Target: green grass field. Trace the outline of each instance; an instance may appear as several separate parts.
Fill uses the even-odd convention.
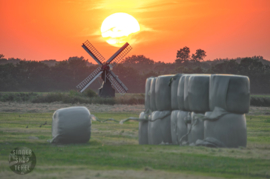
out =
[[[51,138],[51,121],[52,113],[0,113],[0,178],[206,178],[210,177],[217,178],[270,178],[270,116],[265,115],[259,116],[247,116],[248,140],[248,144],[247,148],[232,149],[197,147],[165,145],[138,145],[138,123],[134,121],[128,122],[121,125],[115,122],[100,123],[95,121],[92,124],[91,140],[85,144],[57,145],[52,145],[46,141]],[[37,164],[35,169],[30,173],[24,176],[18,175],[12,172],[8,166],[8,157],[11,150],[20,146],[24,146],[30,148],[34,151],[37,158]],[[113,118],[118,120],[133,116],[139,116],[135,113],[95,113],[96,116],[101,119]],[[48,125],[38,127],[46,121]]]

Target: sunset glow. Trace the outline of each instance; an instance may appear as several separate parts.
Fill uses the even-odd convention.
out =
[[[81,47],[82,43],[88,40],[107,58],[117,50],[119,45],[124,41],[129,41],[134,50],[128,55],[143,55],[156,61],[174,62],[177,51],[185,46],[189,47],[192,54],[199,48],[205,50],[207,54],[206,60],[212,60],[216,58],[233,58],[260,55],[266,59],[270,60],[270,25],[269,21],[270,17],[270,0],[242,0],[228,1],[222,0],[218,1],[214,0],[170,0],[166,1],[160,0],[131,0],[127,1],[115,0],[94,1],[76,0],[59,0],[55,1],[49,0],[42,0],[38,1],[34,0],[0,0],[0,54],[4,54],[7,59],[11,57],[38,61],[48,59],[64,60],[72,56],[84,56],[91,61]],[[120,12],[125,13],[134,17],[139,22],[139,27],[133,23],[134,26],[129,24],[127,29],[119,31],[118,27],[114,26],[125,20],[113,21],[101,28],[104,20],[109,16]],[[110,27],[114,27],[111,32],[105,30]]]
[[[140,27],[138,22],[135,18],[128,14],[124,13],[116,13],[107,17],[103,22],[101,28],[101,33],[103,38],[110,44],[117,47],[120,47],[127,42],[131,43],[132,44],[135,40],[134,38],[133,40],[131,36],[135,33],[140,31]]]

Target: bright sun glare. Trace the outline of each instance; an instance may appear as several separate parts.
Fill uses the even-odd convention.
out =
[[[108,43],[111,45],[118,47],[122,46],[124,43],[129,42],[130,44],[131,37],[133,34],[140,31],[140,27],[138,21],[132,16],[128,14],[124,13],[114,13],[106,18],[103,22],[101,26],[101,32],[102,36],[106,41]]]

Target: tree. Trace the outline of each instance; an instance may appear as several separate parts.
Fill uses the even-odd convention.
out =
[[[4,57],[4,55],[2,54],[0,54],[0,59]]]
[[[185,47],[181,49],[178,51],[177,52],[177,57],[176,55],[177,59],[174,61],[177,63],[181,63],[189,60],[190,56],[190,51],[189,47],[185,46]]]
[[[73,66],[80,67],[86,66],[87,62],[87,60],[85,60],[83,56],[79,57],[75,56],[73,57],[69,57],[69,59],[67,60],[70,66],[75,67]]]
[[[148,58],[143,55],[137,55],[139,56],[134,55],[130,57],[127,57],[124,59],[122,63],[128,65],[136,65],[134,64],[143,65],[153,65],[154,63],[154,61]]]
[[[203,60],[203,58],[207,57],[206,56],[206,52],[205,51],[201,49],[197,49],[195,54],[192,54],[192,60],[196,62]]]

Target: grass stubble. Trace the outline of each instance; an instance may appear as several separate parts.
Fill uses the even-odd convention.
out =
[[[262,110],[260,107],[252,108],[247,116],[248,144],[246,148],[229,149],[221,148],[192,147],[186,146],[160,145],[156,146],[148,145],[138,145],[138,123],[133,120],[122,125],[112,121],[104,123],[93,121],[92,128],[91,138],[89,142],[85,144],[53,145],[46,141],[51,138],[51,122],[52,112],[43,112],[42,107],[34,112],[26,112],[20,111],[0,113],[0,178],[106,178],[270,178],[270,115],[265,114],[264,107]],[[35,152],[37,159],[37,164],[35,169],[30,173],[23,176],[13,173],[8,166],[8,157],[11,150],[19,146],[24,146],[30,148]],[[100,111],[101,105],[91,112],[101,119],[113,118],[117,120],[132,116],[137,116],[143,107],[134,106],[134,110],[130,110],[128,105],[125,109],[115,108],[111,107],[106,109],[108,111]],[[46,120],[47,124],[40,127]]]

